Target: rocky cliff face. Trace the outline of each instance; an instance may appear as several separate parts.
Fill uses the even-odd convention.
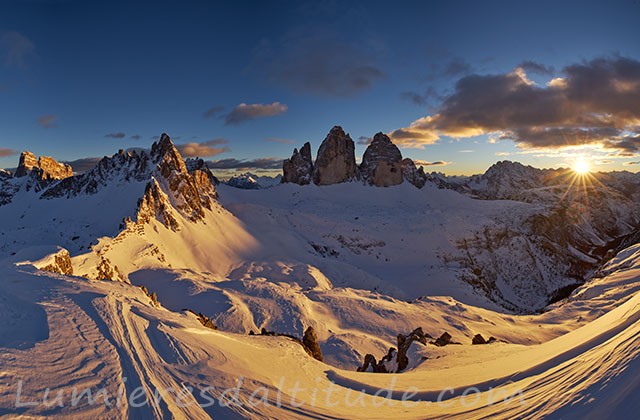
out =
[[[282,183],[293,183],[301,185],[307,185],[311,183],[313,174],[313,164],[311,154],[311,147],[309,142],[306,142],[300,150],[295,149],[291,158],[287,159],[283,162],[283,172]]]
[[[401,166],[402,156],[400,150],[391,142],[390,138],[379,131],[375,136],[365,151],[362,162],[360,166],[360,173],[364,181],[372,185],[380,187],[386,187],[401,184],[403,181],[402,164]]]
[[[317,158],[313,170],[313,180],[316,185],[330,185],[354,180],[358,178],[358,170],[355,160],[355,146],[353,141],[348,134],[345,133],[341,127],[335,126],[331,130],[319,148]]]
[[[462,277],[496,301],[511,309],[538,310],[549,303],[550,297],[557,296],[564,290],[570,291],[590,276],[604,262],[608,250],[615,249],[621,239],[637,231],[640,225],[640,208],[637,204],[637,194],[640,178],[623,174],[589,174],[577,180],[573,171],[567,169],[545,170],[506,161],[494,165],[484,174],[475,176],[453,188],[488,200],[504,199],[531,203],[530,211],[496,220],[496,226],[488,227],[460,243],[463,257],[458,262],[470,270]]]
[[[57,162],[55,159],[45,156],[38,158],[31,152],[26,151],[21,153],[18,167],[16,170],[16,177],[22,177],[33,173],[38,180],[55,180],[62,179],[73,176],[73,172],[71,166]]]
[[[402,175],[405,180],[420,189],[425,185],[428,179],[426,175],[422,166],[417,168],[413,160],[409,158],[406,158],[401,161]]]
[[[203,159],[199,158],[189,158],[185,160],[185,164],[187,168],[188,172],[193,174],[197,170],[198,170],[206,174],[209,179],[214,186],[217,186],[220,182],[218,178],[212,173],[207,164]]]
[[[150,156],[152,161],[156,166],[155,177],[166,186],[165,190],[173,206],[189,220],[196,221],[203,219],[205,209],[210,210],[217,197],[217,193],[214,186],[211,182],[208,174],[202,169],[194,169],[190,174],[183,159],[167,134],[163,133],[159,141],[152,145]],[[154,183],[153,188],[157,188]]]
[[[418,188],[422,188],[431,179],[424,172],[423,167],[417,168],[411,159],[403,159],[399,149],[382,131],[376,134],[365,152],[360,166],[356,166],[354,153],[355,145],[349,135],[339,126],[335,126],[331,130],[319,148],[316,161],[312,161],[310,144],[306,143],[300,150],[295,149],[291,158],[284,161],[282,182],[303,185],[313,183],[317,185],[329,185],[352,181],[359,179],[370,185],[381,187],[386,187],[400,184],[405,180]]]

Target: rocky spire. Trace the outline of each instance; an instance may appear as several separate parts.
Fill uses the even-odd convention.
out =
[[[391,142],[390,138],[381,132],[379,132],[374,137],[364,154],[362,162],[360,166],[360,172],[364,180],[372,185],[384,187],[401,184],[403,182],[401,162],[402,158],[400,150]]]
[[[313,164],[311,154],[311,147],[309,142],[306,142],[300,150],[294,149],[293,156],[289,159],[285,159],[283,163],[283,174],[282,183],[293,183],[301,185],[311,184],[313,172]]]
[[[22,177],[32,173],[40,180],[55,180],[67,178],[73,176],[73,171],[70,165],[57,162],[55,159],[45,156],[38,158],[31,152],[26,151],[21,153],[18,167],[15,172],[16,177]]]
[[[317,158],[313,170],[313,180],[316,185],[329,185],[353,180],[358,178],[358,169],[355,162],[355,146],[353,141],[348,134],[346,134],[340,126],[334,126],[322,143],[318,151]]]
[[[402,171],[403,178],[408,182],[418,188],[423,188],[426,182],[427,177],[422,166],[417,168],[413,160],[409,158],[404,158],[401,163]]]
[[[181,155],[167,134],[163,133],[159,141],[153,144],[151,148],[151,161],[157,165],[157,171],[153,173],[163,179],[164,189],[155,180],[145,194],[145,198],[141,204],[141,208],[146,206],[145,210],[147,214],[153,210],[156,215],[163,213],[163,217],[158,219],[173,230],[178,230],[177,222],[166,217],[167,212],[163,210],[168,207],[158,189],[163,189],[172,206],[178,210],[183,216],[192,221],[203,220],[205,213],[205,209],[212,209],[213,203],[217,197],[217,192],[211,180],[212,175],[206,166],[196,169],[194,166],[190,172]]]

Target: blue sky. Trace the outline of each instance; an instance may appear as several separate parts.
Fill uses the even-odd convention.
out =
[[[617,76],[629,61],[633,69],[628,89],[638,89],[634,64],[640,59],[640,1],[576,2],[352,2],[330,1],[296,2],[120,2],[29,0],[0,2],[0,167],[15,167],[19,151],[26,150],[68,161],[113,154],[120,148],[149,147],[154,137],[165,131],[184,149],[213,161],[224,159],[232,167],[252,165],[254,159],[289,157],[293,148],[311,140],[314,152],[332,125],[342,125],[355,141],[363,142],[378,131],[396,134],[404,155],[425,162],[447,162],[427,169],[453,173],[479,173],[498,160],[509,159],[544,167],[570,164],[577,155],[585,155],[598,170],[623,169],[637,171],[637,149],[627,145],[634,142],[640,120],[616,120],[617,131],[591,139],[590,135],[604,124],[576,126],[576,115],[555,124],[571,129],[590,137],[568,145],[540,139],[540,125],[483,115],[477,129],[469,136],[468,109],[452,103],[472,93],[459,80],[476,76],[499,75],[526,89],[528,83],[543,90],[552,78],[573,80],[582,72],[564,73],[565,67],[579,64],[588,69],[608,69]],[[569,104],[588,113],[640,115],[638,101],[622,101],[626,108],[583,108],[583,102]],[[415,120],[440,114],[440,122],[427,124],[418,140],[400,136]],[[490,94],[485,103],[477,103],[478,110],[496,114],[506,109],[494,106]],[[495,80],[479,78],[472,89],[491,89]],[[507,78],[520,66],[519,79]],[[358,144],[356,154],[361,155],[367,145]],[[257,167],[274,167],[263,159]]]

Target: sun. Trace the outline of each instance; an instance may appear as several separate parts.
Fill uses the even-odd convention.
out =
[[[574,172],[575,172],[580,175],[584,175],[590,172],[590,166],[588,161],[582,158],[581,158],[577,160],[576,160],[573,167]]]

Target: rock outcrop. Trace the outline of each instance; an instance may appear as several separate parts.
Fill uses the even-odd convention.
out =
[[[489,339],[485,340],[483,336],[480,334],[476,334],[472,339],[472,345],[478,345],[489,344],[494,342],[497,340],[493,337],[489,337]]]
[[[364,181],[372,185],[380,187],[386,187],[401,184],[403,181],[402,164],[402,156],[398,147],[391,142],[390,138],[381,132],[376,134],[364,153],[362,162],[360,166],[360,173]]]
[[[289,159],[285,159],[283,163],[283,172],[282,183],[293,183],[301,185],[307,185],[312,182],[313,170],[313,165],[311,153],[311,147],[309,142],[306,142],[300,150],[294,149],[292,157]]]
[[[185,164],[189,173],[193,173],[198,170],[206,174],[209,179],[214,186],[218,186],[220,182],[218,178],[212,173],[207,164],[202,158],[189,158],[185,160]]]
[[[328,185],[351,181],[358,179],[358,169],[355,160],[355,146],[353,141],[348,134],[345,133],[341,127],[335,126],[331,130],[319,148],[315,164],[313,168],[313,180],[316,185]]]
[[[443,334],[430,344],[433,344],[440,347],[441,347],[452,344],[459,344],[461,343],[452,340],[452,336],[449,333],[445,332]]]
[[[425,335],[421,327],[418,327],[408,335],[398,334],[397,339],[398,348],[396,357],[397,363],[397,372],[400,372],[406,369],[409,363],[407,352],[411,344],[416,341],[424,345],[428,344],[427,343],[427,335]]]
[[[375,357],[371,354],[367,354],[364,359],[362,366],[357,368],[358,372],[395,373],[404,371],[409,366],[409,360],[407,354],[410,347],[413,342],[418,342],[423,345],[427,345],[427,338],[431,338],[430,334],[425,334],[420,326],[408,334],[398,334],[397,339],[398,349],[391,347],[386,355],[381,358],[380,362],[377,362]]]
[[[302,342],[304,347],[310,355],[314,358],[319,361],[324,362],[322,352],[318,343],[318,338],[313,327],[309,326],[306,330],[303,337]]]
[[[72,266],[69,252],[66,249],[60,248],[59,251],[51,255],[43,260],[44,262],[38,268],[41,270],[67,275],[73,275],[73,268]]]
[[[406,158],[401,161],[402,173],[403,179],[420,189],[426,185],[427,177],[422,166],[417,168],[413,160],[409,158]]]
[[[38,158],[31,152],[26,151],[21,153],[20,157],[19,164],[16,170],[16,177],[22,177],[33,173],[38,180],[55,180],[67,178],[73,176],[73,171],[70,165],[57,162],[55,159],[46,156],[42,156]]]

